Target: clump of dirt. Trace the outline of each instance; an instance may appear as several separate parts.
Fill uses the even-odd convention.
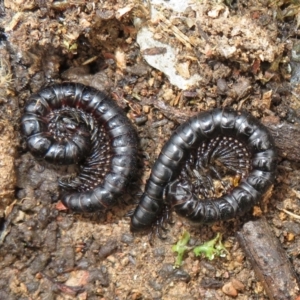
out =
[[[12,202],[15,198],[16,175],[15,168],[16,148],[18,144],[18,141],[16,137],[15,130],[8,120],[4,119],[0,121],[0,160],[1,162],[0,169],[0,216],[2,219],[5,215],[5,210]]]

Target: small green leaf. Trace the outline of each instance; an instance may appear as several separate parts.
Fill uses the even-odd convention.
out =
[[[213,239],[199,246],[195,247],[193,251],[196,256],[200,256],[202,254],[207,258],[210,260],[213,260],[215,256],[223,256],[225,251],[227,254],[228,252],[224,246],[221,241],[222,239],[222,235],[219,233],[217,233],[217,236]]]
[[[190,235],[188,232],[184,232],[182,236],[176,244],[172,246],[172,250],[173,252],[177,252],[177,256],[176,261],[174,265],[174,267],[178,267],[181,266],[183,258],[184,253],[189,250],[190,250],[190,247],[187,246],[187,242],[188,243],[190,239]]]
[[[222,235],[220,235],[220,237],[218,241],[218,242],[215,247],[218,250],[219,254],[217,254],[221,257],[225,257],[227,253],[228,255],[229,253],[228,251],[222,243]]]

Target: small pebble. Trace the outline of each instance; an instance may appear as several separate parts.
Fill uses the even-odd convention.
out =
[[[129,261],[128,257],[124,257],[120,262],[123,267],[127,265],[128,265]]]
[[[128,245],[132,243],[134,239],[133,235],[131,234],[126,233],[122,234],[121,238],[121,242],[122,242]]]
[[[227,282],[229,283],[224,284],[222,288],[222,292],[227,295],[232,297],[236,297],[238,294],[237,290],[234,288],[232,282]]]
[[[117,248],[118,247],[118,243],[117,240],[113,239],[109,240],[108,240],[105,245],[101,246],[100,251],[99,249],[98,255],[100,259],[103,259],[107,257],[113,253]]]

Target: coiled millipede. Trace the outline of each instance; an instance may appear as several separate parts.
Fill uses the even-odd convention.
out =
[[[145,190],[132,216],[131,225],[131,231],[138,231],[146,229],[152,226],[161,224],[164,220],[165,211],[174,209],[178,214],[196,223],[209,223],[221,220],[227,220],[242,215],[258,203],[273,184],[275,177],[277,156],[272,137],[268,131],[257,119],[245,112],[239,112],[226,108],[200,113],[178,127],[163,147],[160,154],[151,171],[151,175],[146,184]],[[236,178],[229,184],[225,179],[228,172]],[[220,189],[214,185],[214,178],[219,183]]]
[[[21,127],[31,153],[38,158],[43,158],[48,162],[59,164],[67,164],[82,163],[78,176],[74,178],[60,179],[60,186],[64,188],[62,196],[62,202],[73,211],[80,212],[84,211],[91,212],[106,209],[114,205],[129,181],[136,168],[137,146],[137,135],[132,125],[122,110],[106,94],[91,87],[77,83],[68,82],[60,84],[56,84],[43,88],[28,99],[24,109],[24,114],[21,121]]]

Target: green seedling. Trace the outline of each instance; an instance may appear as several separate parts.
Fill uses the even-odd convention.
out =
[[[185,252],[191,250],[191,247],[188,247],[187,244],[188,243],[190,239],[190,235],[189,233],[185,231],[182,236],[176,244],[172,246],[172,251],[177,253],[176,261],[174,267],[180,267],[182,263],[183,257],[185,253]]]
[[[213,260],[215,256],[221,256],[221,257],[225,256],[228,252],[224,246],[221,241],[222,239],[222,235],[219,233],[217,233],[217,236],[213,239],[199,246],[195,247],[193,251],[196,256],[200,256],[202,254],[207,258],[210,260]]]

